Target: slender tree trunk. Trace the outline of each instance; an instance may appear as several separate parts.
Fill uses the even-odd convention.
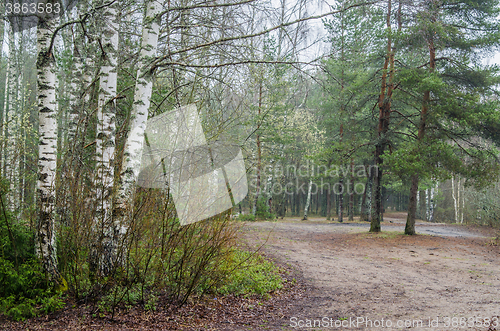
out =
[[[55,192],[54,188],[56,176],[57,144],[58,135],[57,116],[56,86],[57,82],[53,49],[50,48],[52,33],[58,24],[58,17],[44,21],[40,19],[37,28],[37,76],[39,123],[39,149],[37,189],[38,203],[38,215],[36,245],[36,252],[42,262],[43,267],[51,280],[61,284],[61,279],[58,270],[56,251],[55,212]]]
[[[417,218],[421,218],[421,209],[420,211],[421,205],[421,200],[420,202],[421,196],[421,192],[419,192],[418,194],[417,192],[416,198],[416,202],[417,206],[416,215]]]
[[[1,110],[0,117],[0,175],[3,175],[3,157],[2,157],[4,149],[3,143],[4,133],[3,129],[6,122],[5,119],[6,106],[7,96],[7,88],[9,84],[8,80],[9,70],[9,59],[7,59],[6,75],[4,82],[5,82],[4,99],[4,103]],[[9,23],[6,22],[0,22],[0,44],[3,50],[4,45],[5,25]]]
[[[262,103],[262,83],[263,85],[262,79],[260,79],[259,88],[258,114],[259,119],[259,123],[257,127],[256,133],[257,155],[257,168],[256,189],[253,207],[252,209],[252,213],[255,217],[257,211],[257,207],[258,201],[260,195],[261,187],[261,169],[262,165],[261,160],[261,145],[259,129],[260,129],[260,119]]]
[[[285,191],[286,179],[285,175],[282,175],[281,180],[281,186],[283,189],[282,198],[281,196],[280,211],[281,215],[280,215],[282,219],[286,216],[286,211],[287,195]]]
[[[8,73],[9,77],[8,94],[8,105],[5,118],[5,137],[6,141],[5,154],[5,176],[9,181],[9,196],[8,205],[11,212],[17,211],[18,205],[18,196],[17,191],[18,185],[18,161],[17,138],[19,131],[18,121],[20,116],[20,92],[21,88],[19,78],[21,76],[19,71],[22,67],[20,63],[20,52],[17,47],[16,39],[20,33],[18,28],[12,25],[19,24],[14,19],[8,28],[9,60],[10,64]]]
[[[411,179],[411,183],[409,200],[408,213],[408,217],[405,228],[405,234],[412,235],[416,234],[415,233],[415,217],[411,218],[410,219],[410,215],[415,215],[417,205],[416,202],[416,197],[418,193],[418,183],[419,179],[417,175],[413,175]]]
[[[338,222],[342,223],[343,221],[344,201],[343,197],[344,195],[344,182],[343,175],[341,175],[339,181],[339,186],[341,189],[341,191],[338,196]]]
[[[367,211],[366,205],[367,199],[368,183],[369,179],[367,177],[367,183],[365,184],[363,193],[361,201],[360,210],[360,221],[366,221],[368,220],[368,216],[366,214],[366,209]]]
[[[455,191],[455,180],[454,176],[452,176],[451,181],[451,189],[452,197],[454,204],[454,223],[458,223],[459,214],[458,209],[459,207],[457,201],[457,197]]]
[[[375,172],[373,176],[371,207],[371,219],[370,232],[381,232],[381,217],[380,213],[382,202],[381,182],[382,178],[382,169],[376,167]],[[380,151],[383,147],[380,145],[376,147],[376,154],[375,165],[381,165],[382,162],[380,158],[381,154]]]
[[[435,197],[437,188],[436,188],[432,187],[430,189],[429,187],[428,204],[428,208],[427,213],[428,217],[427,217],[430,222],[435,222],[434,216],[435,204]],[[437,184],[437,187],[438,187],[439,184]]]
[[[348,192],[349,198],[349,211],[348,218],[349,222],[354,220],[354,161],[355,160],[351,159],[351,167],[349,185],[348,183],[349,188]]]
[[[312,183],[312,179],[310,179],[308,187],[308,190],[306,202],[304,210],[304,215],[303,220],[307,220],[308,218],[308,211],[310,206],[311,200]]]
[[[464,220],[464,196],[463,192],[461,195],[461,179],[459,178],[457,185],[457,189],[458,201],[459,205],[458,210],[460,223],[462,224]]]
[[[315,211],[315,215],[318,215],[318,210],[320,202],[319,196],[320,198],[319,194],[315,194],[314,196],[315,206],[316,206]]]
[[[2,173],[4,177],[7,177],[9,164],[7,157],[8,153],[8,146],[7,142],[8,132],[8,116],[10,101],[10,78],[12,75],[11,70],[14,70],[13,65],[14,58],[11,56],[13,49],[9,49],[10,54],[7,59],[7,63],[5,85],[4,103],[3,107],[2,118],[2,132],[1,132],[3,140],[1,141],[2,145],[1,151]],[[9,43],[9,39],[14,37],[9,22],[2,22],[2,25],[7,24],[7,38],[6,43]],[[3,42],[2,45],[3,48]]]
[[[383,154],[387,143],[387,139],[386,135],[388,131],[391,108],[391,102],[393,90],[394,66],[394,62],[395,48],[392,47],[391,26],[391,8],[392,2],[389,0],[386,18],[386,24],[388,32],[387,47],[386,56],[382,72],[381,89],[378,102],[379,112],[378,135],[378,141],[376,145],[374,161],[376,170],[374,177],[372,191],[372,206],[370,232],[380,232],[381,228],[380,224],[381,220],[382,192],[381,193],[382,177],[383,172],[382,165],[383,161],[381,157]],[[387,74],[390,65],[389,76],[389,82],[387,82]]]
[[[331,220],[331,207],[332,191],[330,187],[328,187],[328,189],[326,192],[327,205],[326,208],[326,220]]]
[[[118,17],[117,2],[105,8],[104,15],[107,24],[103,32],[103,49],[100,79],[100,88],[98,101],[96,151],[96,173],[95,177],[96,191],[96,208],[94,220],[94,225],[99,231],[99,241],[100,247],[96,247],[97,251],[94,255],[93,268],[98,267],[102,275],[110,274],[114,263],[113,251],[115,246],[111,212],[114,177],[115,140],[116,126],[115,120],[116,114],[117,79],[117,56],[119,35],[118,34]]]
[[[416,203],[416,195],[418,192],[419,175],[415,173],[412,177],[412,185],[410,191],[409,203],[407,220],[405,228],[405,234],[410,235],[415,235],[415,225]],[[422,109],[421,111],[420,122],[418,131],[417,142],[419,144],[423,141],[425,134],[426,125],[429,108],[430,98],[430,89],[424,92]],[[435,51],[433,39],[432,38],[428,40],[429,54],[429,69],[431,73],[435,70]]]
[[[125,145],[120,177],[120,181],[113,211],[115,236],[117,236],[113,254],[115,258],[119,254],[117,245],[122,244],[126,233],[128,229],[128,222],[131,217],[134,198],[134,186],[138,176],[140,168],[145,130],[150,107],[153,83],[153,73],[151,70],[150,65],[157,52],[159,29],[159,14],[163,6],[163,1],[148,1],[142,34],[139,68],[137,76],[133,106],[131,116],[131,122],[130,129]]]

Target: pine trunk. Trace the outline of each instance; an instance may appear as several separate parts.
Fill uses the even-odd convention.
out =
[[[415,173],[412,177],[412,185],[410,190],[410,194],[408,210],[407,222],[405,228],[405,234],[410,235],[415,235],[415,225],[416,203],[416,196],[418,189],[419,175]],[[430,100],[430,90],[424,91],[423,100],[417,139],[417,143],[421,143],[423,140],[425,135],[425,131]],[[429,68],[430,72],[433,72],[435,68],[435,52],[434,43],[432,39],[428,40],[429,52]]]
[[[372,193],[373,191],[370,232],[380,232],[381,228],[382,214],[381,216],[382,196],[381,188],[382,182],[382,176],[383,172],[382,165],[383,161],[381,157],[383,154],[387,143],[387,139],[386,135],[389,128],[389,122],[391,110],[391,102],[393,90],[395,48],[392,47],[391,28],[391,8],[392,2],[389,0],[388,5],[386,19],[386,24],[388,32],[387,47],[385,60],[382,73],[381,86],[378,102],[379,113],[378,134],[378,141],[376,145],[374,161],[376,172],[373,182]],[[388,72],[389,68],[389,79],[387,78]]]
[[[411,184],[410,191],[409,200],[408,215],[406,224],[405,229],[405,234],[410,235],[414,235],[415,233],[415,216],[417,204],[416,203],[416,197],[418,193],[418,183],[419,179],[417,175],[413,175],[411,180]]]

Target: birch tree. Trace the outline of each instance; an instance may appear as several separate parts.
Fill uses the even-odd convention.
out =
[[[117,73],[117,59],[118,43],[119,37],[118,33],[117,2],[106,7],[103,13],[105,25],[103,31],[102,50],[103,48],[102,59],[103,63],[101,67],[100,80],[100,89],[98,101],[98,115],[96,146],[96,174],[95,178],[96,188],[96,208],[94,220],[94,226],[98,224],[101,238],[99,242],[102,246],[94,253],[100,255],[98,264],[101,271],[105,274],[109,272],[112,267],[111,254],[113,243],[113,236],[111,212],[114,175],[115,135],[116,127],[115,119],[116,115]]]
[[[38,97],[39,127],[39,148],[37,194],[38,200],[38,220],[37,225],[36,252],[42,262],[42,266],[51,280],[59,283],[61,281],[58,269],[56,251],[55,214],[55,192],[54,188],[56,176],[57,156],[57,113],[56,90],[57,81],[55,69],[55,60],[51,41],[53,33],[58,23],[58,18],[49,16],[45,19],[40,18],[37,27],[37,75]]]
[[[139,69],[137,75],[133,106],[131,114],[131,129],[126,140],[119,184],[113,212],[114,220],[114,230],[121,240],[126,233],[128,212],[132,210],[133,200],[134,195],[133,192],[134,186],[139,173],[144,139],[144,134],[149,113],[153,84],[153,73],[151,64],[155,57],[158,45],[159,23],[160,18],[159,14],[163,5],[163,0],[150,0],[147,5],[146,15],[144,18],[139,64]],[[118,253],[115,246],[115,255]]]
[[[9,50],[8,69],[7,73],[9,83],[6,88],[8,101],[5,113],[5,136],[6,141],[5,156],[5,175],[9,180],[10,186],[9,205],[12,212],[16,211],[19,207],[19,185],[15,185],[19,180],[19,168],[18,155],[16,147],[17,142],[16,138],[18,134],[19,124],[20,96],[21,89],[20,82],[21,75],[20,70],[21,66],[18,60],[21,58],[20,51],[18,51],[19,41],[16,44],[16,39],[19,39],[19,34],[21,34],[16,27],[19,23],[17,19],[13,18],[10,22],[7,35]]]
[[[302,220],[307,220],[308,218],[308,212],[311,202],[311,194],[313,181],[310,178],[309,182],[308,187],[307,197],[305,206],[304,211],[304,215]]]

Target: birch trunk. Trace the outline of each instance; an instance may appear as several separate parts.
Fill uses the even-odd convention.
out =
[[[452,193],[452,197],[454,204],[454,222],[457,223],[458,223],[458,210],[457,197],[455,191],[455,182],[454,177],[453,175],[451,179]]]
[[[18,133],[18,120],[19,116],[15,113],[19,110],[19,94],[20,90],[19,81],[19,73],[16,69],[20,69],[20,64],[18,63],[18,55],[16,44],[16,35],[13,31],[19,30],[9,24],[8,36],[9,50],[9,60],[10,64],[8,73],[9,77],[8,94],[8,105],[5,117],[5,136],[6,142],[5,155],[5,176],[9,181],[10,185],[9,194],[9,208],[13,213],[18,207],[18,197],[16,183],[16,172],[18,172],[18,168],[16,142],[16,136]],[[12,24],[16,24],[14,20]]]
[[[349,203],[348,220],[353,222],[354,218],[354,161],[355,160],[351,159],[350,179],[348,181],[348,187]]]
[[[10,54],[7,59],[7,64],[6,73],[4,101],[2,116],[2,142],[1,140],[2,148],[2,154],[1,158],[2,166],[2,174],[7,178],[9,162],[7,158],[8,152],[8,145],[6,141],[7,140],[8,132],[7,126],[8,120],[9,103],[10,99],[9,97],[10,85],[10,81],[11,71],[13,68],[12,61],[14,60]],[[6,44],[12,36],[9,22],[4,22],[7,26],[7,37]],[[2,45],[3,48],[3,42]]]
[[[435,201],[436,191],[438,189],[433,187],[429,189],[429,194],[428,209],[427,213],[428,217],[428,219],[430,222],[434,222],[434,215],[435,205],[436,205]],[[436,183],[437,187],[439,187],[439,183]]]
[[[459,177],[457,188],[458,199],[459,205],[458,212],[459,210],[459,219],[461,224],[463,223],[464,219],[464,194],[460,194],[461,183],[461,179]]]
[[[76,142],[77,125],[79,120],[79,115],[83,100],[79,99],[87,84],[85,80],[86,75],[83,68],[83,60],[79,50],[79,47],[83,44],[82,35],[79,29],[75,29],[73,43],[73,61],[74,65],[73,70],[73,75],[71,80],[69,105],[68,128],[68,142],[71,153],[73,153]],[[75,6],[72,10],[71,15],[71,19],[74,20],[78,19],[79,6]]]
[[[257,128],[256,134],[257,154],[257,168],[256,191],[252,210],[252,214],[255,216],[257,211],[257,207],[258,201],[260,195],[261,187],[261,166],[262,168],[261,159],[261,144],[259,131],[260,127],[260,119],[262,103],[262,78],[259,85],[259,97],[258,106],[259,124]]]
[[[61,279],[58,271],[55,241],[56,236],[55,229],[55,192],[54,188],[56,176],[57,144],[57,113],[56,88],[57,81],[55,67],[55,59],[50,45],[53,31],[58,24],[58,17],[44,21],[40,20],[37,27],[37,48],[38,54],[37,65],[38,106],[39,114],[39,150],[37,191],[38,203],[38,221],[37,225],[36,252],[42,262],[43,267],[50,279],[58,283]]]
[[[148,2],[142,34],[140,57],[133,106],[131,116],[131,129],[126,140],[119,184],[113,212],[115,232],[121,243],[127,231],[127,217],[132,210],[134,194],[133,188],[138,177],[141,162],[144,134],[149,113],[150,99],[152,94],[153,76],[150,65],[155,56],[157,51],[159,28],[159,14],[163,5],[163,0]],[[116,246],[114,254],[119,254]]]
[[[96,190],[96,208],[94,218],[94,227],[97,226],[100,232],[98,252],[92,252],[100,259],[94,262],[93,268],[98,266],[100,271],[105,275],[111,271],[113,266],[112,253],[114,243],[111,213],[114,173],[115,135],[116,98],[117,88],[117,65],[118,35],[117,2],[105,8],[103,15],[107,24],[104,28],[103,35],[103,63],[101,67],[100,84],[98,103],[98,119],[96,135],[96,174],[95,178]]]
[[[310,206],[311,200],[312,183],[312,179],[310,179],[308,187],[308,191],[307,195],[306,204],[304,210],[304,215],[303,220],[307,220],[308,218],[308,211]]]
[[[2,170],[3,168],[3,159],[1,155],[3,155],[4,148],[3,141],[4,136],[3,134],[3,130],[5,121],[4,119],[6,108],[7,93],[5,93],[4,96],[4,103],[2,106],[2,110],[0,114],[0,174],[3,174]],[[0,44],[3,50],[4,45],[4,41],[5,27],[6,22],[0,22]],[[7,59],[6,75],[5,80],[5,86],[7,89],[8,83],[9,63],[9,59]]]

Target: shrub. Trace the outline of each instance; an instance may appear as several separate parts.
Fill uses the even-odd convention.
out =
[[[256,219],[254,215],[252,214],[240,214],[237,219],[240,221],[245,222],[254,222]]]
[[[3,314],[15,320],[20,320],[41,314],[49,313],[61,308],[64,304],[59,294],[51,290],[48,285],[44,274],[39,263],[34,254],[33,235],[28,226],[20,222],[12,222],[12,217],[6,212],[0,214],[0,314]]]
[[[234,249],[230,258],[221,267],[227,271],[227,275],[223,284],[217,288],[216,292],[222,294],[248,295],[253,294],[263,295],[281,288],[283,284],[283,280],[279,274],[279,270],[274,263],[265,259],[262,255],[238,249]]]
[[[270,213],[267,198],[263,196],[260,196],[257,203],[256,214],[256,218],[264,220],[268,220],[268,219],[272,220],[276,218],[276,214]]]

